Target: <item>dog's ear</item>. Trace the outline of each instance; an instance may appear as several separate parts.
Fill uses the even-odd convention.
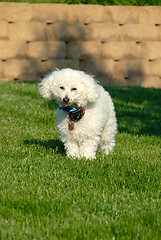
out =
[[[89,77],[88,75],[88,81],[85,82],[85,86],[86,96],[88,102],[95,102],[99,97],[99,92],[98,90],[99,86],[91,76]]]
[[[51,88],[52,80],[53,80],[51,75],[49,75],[45,77],[39,85],[40,86],[39,90],[41,95],[45,98],[50,99],[52,98],[52,93]]]
[[[87,98],[88,102],[94,102],[99,98],[99,94],[97,90],[96,86],[89,86],[87,89]]]

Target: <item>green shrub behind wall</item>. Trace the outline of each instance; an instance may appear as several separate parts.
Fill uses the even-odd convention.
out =
[[[60,3],[77,4],[91,4],[108,5],[124,5],[141,6],[161,6],[161,0],[45,0],[47,1],[43,0],[0,0],[0,2],[21,2],[38,3]]]
[[[109,5],[129,5],[138,6],[155,5],[161,5],[161,0],[63,0],[62,2],[70,4],[92,4]]]

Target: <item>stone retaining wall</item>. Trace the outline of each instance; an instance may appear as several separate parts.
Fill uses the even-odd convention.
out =
[[[0,80],[6,81],[13,80],[31,81],[40,79],[44,75],[56,68],[62,68],[69,67],[86,71],[88,73],[94,74],[103,85],[125,85],[161,88],[161,7],[143,7],[109,6],[87,5],[46,4],[10,3],[0,3]]]

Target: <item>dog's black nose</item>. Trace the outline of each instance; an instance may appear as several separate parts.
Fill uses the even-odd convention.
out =
[[[69,99],[66,95],[63,99],[63,102],[67,104],[69,101]]]

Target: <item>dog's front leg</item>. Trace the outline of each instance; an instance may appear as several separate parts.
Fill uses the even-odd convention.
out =
[[[69,140],[71,141],[66,141],[64,144],[66,151],[67,156],[75,158],[75,157],[79,157],[79,151],[78,144],[76,142]]]
[[[98,141],[94,140],[96,141],[92,141],[91,139],[89,139],[85,141],[80,144],[79,153],[80,151],[80,156],[83,157],[84,157],[88,159],[95,159],[96,157],[96,152],[98,145]]]

